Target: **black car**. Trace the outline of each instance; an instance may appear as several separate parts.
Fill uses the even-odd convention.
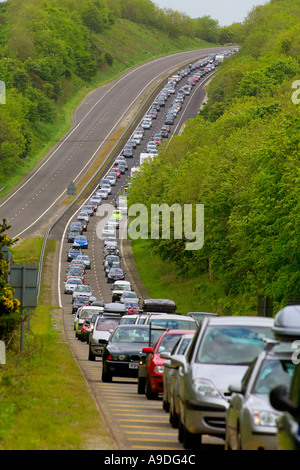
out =
[[[87,204],[86,206],[85,204],[82,208],[83,211],[87,212],[90,217],[94,215],[94,209],[91,205]]]
[[[67,261],[70,262],[74,259],[78,257],[76,256],[82,255],[82,251],[80,247],[76,247],[72,246],[67,253]]]
[[[68,233],[67,239],[68,243],[73,243],[75,239],[78,235],[81,235],[81,230],[79,229],[72,229],[74,230],[70,230]]]
[[[109,271],[107,275],[107,281],[108,283],[112,283],[118,280],[122,280],[125,279],[125,275],[122,268],[116,268],[112,267]]]
[[[82,231],[87,231],[87,227],[88,223],[87,222],[84,218],[85,217],[78,216],[77,219],[77,221],[81,223]]]
[[[72,304],[72,314],[76,314],[77,310],[81,307],[85,305],[90,305],[90,301],[86,297],[82,297],[78,296],[77,298],[76,296]]]
[[[108,256],[109,255],[114,255],[119,256],[119,250],[117,246],[113,245],[109,245],[105,248],[104,253],[104,257]]]
[[[71,222],[69,229],[69,231],[74,230],[79,230],[80,234],[82,234],[82,227],[81,222],[77,221],[73,222]]]
[[[125,157],[133,157],[133,150],[132,146],[125,146],[122,151],[122,155]]]
[[[165,120],[165,124],[169,124],[170,125],[174,124],[174,115],[172,114],[167,114]]]
[[[138,369],[140,361],[145,361],[145,354],[141,352],[143,348],[149,345],[153,345],[157,342],[164,330],[160,328],[150,328],[150,325],[118,325],[110,337],[107,344],[103,350],[102,357],[102,382],[111,382],[113,376],[122,377],[131,377],[136,378],[138,375]]]

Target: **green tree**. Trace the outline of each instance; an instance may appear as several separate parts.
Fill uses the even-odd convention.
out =
[[[7,281],[9,266],[9,264],[5,261],[3,249],[4,247],[9,249],[15,242],[15,240],[10,239],[7,234],[10,227],[4,218],[0,226],[0,339],[5,341],[23,319],[20,302],[16,299],[14,299],[14,291]]]

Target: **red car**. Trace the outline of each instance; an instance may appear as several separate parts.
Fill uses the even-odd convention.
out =
[[[147,347],[143,348],[142,352],[147,354],[146,363],[146,383],[145,392],[147,399],[157,399],[160,392],[163,393],[163,365],[166,359],[160,358],[160,353],[165,352],[171,352],[176,343],[178,342],[182,335],[192,332],[189,330],[182,330],[176,329],[174,330],[169,330],[165,331],[156,344],[153,349],[152,347]]]
[[[119,178],[121,176],[121,172],[119,168],[113,167],[115,168],[113,168],[110,170],[115,172],[117,177]]]

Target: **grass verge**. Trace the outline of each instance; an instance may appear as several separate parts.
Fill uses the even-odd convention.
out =
[[[31,312],[30,329],[26,329],[24,351],[20,352],[20,340],[18,332],[14,334],[6,354],[6,365],[0,365],[0,450],[103,450],[114,449],[114,445],[104,425],[84,379],[64,338],[62,325],[61,310],[49,302],[51,291],[48,287],[48,277],[52,270],[56,243],[52,240],[47,243],[41,290],[38,308]],[[14,248],[14,258],[17,263],[27,258],[24,253],[30,253],[30,262],[38,262],[41,240],[27,239]]]
[[[257,309],[257,299],[250,295],[237,297],[226,295],[224,288],[221,282],[211,280],[207,274],[199,274],[186,278],[181,276],[175,263],[168,261],[162,260],[158,254],[154,251],[150,241],[139,239],[137,240],[132,240],[132,251],[139,275],[150,296],[154,298],[167,298],[172,299],[176,303],[178,312],[186,313],[191,311],[214,312],[220,315],[256,315]]]

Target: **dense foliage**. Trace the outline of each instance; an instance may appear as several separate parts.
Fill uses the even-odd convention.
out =
[[[117,49],[115,53],[103,49],[97,42],[97,37],[105,36],[106,32],[115,25],[116,21],[130,21],[152,29],[161,30],[171,38],[185,37],[201,38],[216,42],[218,23],[208,17],[202,19],[194,20],[178,12],[160,9],[150,0],[28,0],[8,0],[0,3],[0,79],[6,85],[6,104],[0,106],[0,188],[5,186],[5,179],[11,175],[14,169],[22,164],[23,159],[35,152],[49,136],[49,129],[55,124],[61,105],[70,99],[75,92],[95,78],[98,72],[112,66],[115,60],[119,60]]]
[[[14,241],[7,236],[7,232],[10,227],[4,219],[0,226],[0,339],[3,340],[7,339],[8,335],[13,332],[18,324],[23,320],[20,302],[14,298],[14,289],[9,285],[8,280],[9,264],[5,259],[3,248],[8,248],[13,245]]]
[[[240,52],[221,66],[216,78],[210,83],[208,104],[195,119],[189,121],[183,133],[172,140],[171,145],[166,149],[138,175],[130,191],[130,203],[146,203],[149,212],[151,204],[205,204],[205,241],[203,249],[196,251],[185,251],[184,240],[156,240],[150,241],[163,259],[177,261],[181,275],[194,275],[208,273],[212,281],[217,280],[222,282],[228,295],[243,296],[250,295],[262,295],[271,297],[277,307],[286,303],[292,295],[299,294],[300,282],[300,253],[299,249],[300,231],[299,215],[300,193],[300,119],[299,106],[292,101],[292,85],[299,77],[297,58],[299,47],[299,34],[293,34],[299,28],[300,6],[296,0],[274,0],[265,6],[257,7],[246,20],[240,33],[244,38]],[[262,48],[257,46],[259,37],[264,37]]]

